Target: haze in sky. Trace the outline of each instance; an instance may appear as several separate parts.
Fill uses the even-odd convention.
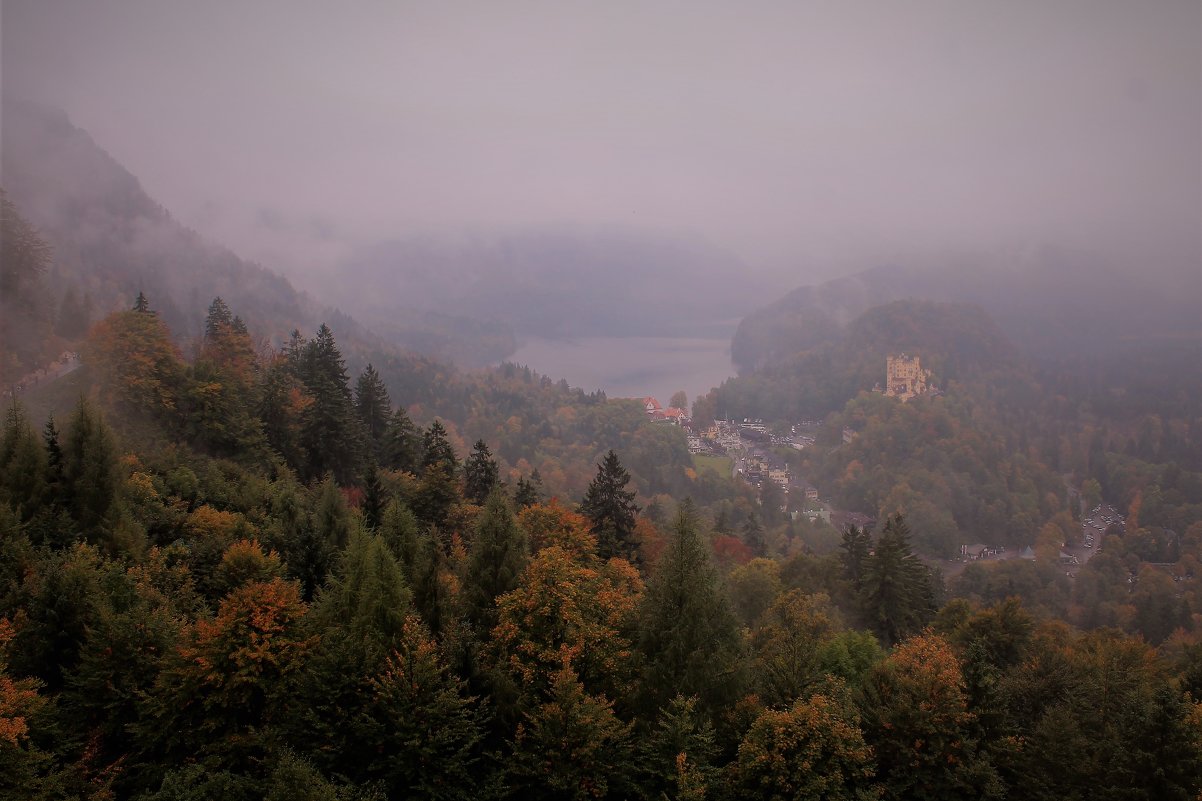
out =
[[[1202,5],[1195,0],[1125,0],[685,3],[329,2],[164,3],[157,0],[5,0],[1,14],[3,91],[60,106],[185,223],[277,269],[320,269],[366,242],[418,232],[566,223],[632,226],[706,239],[789,286],[911,249],[994,247],[1045,241],[1103,251],[1198,264],[1202,193]]]

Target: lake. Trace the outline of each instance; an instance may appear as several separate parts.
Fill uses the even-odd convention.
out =
[[[666,406],[673,392],[684,389],[691,404],[695,398],[709,391],[735,372],[731,363],[729,338],[611,337],[589,337],[573,340],[554,340],[526,337],[508,361],[527,366],[555,380],[566,379],[569,384],[589,392],[601,389],[611,398],[653,396]]]

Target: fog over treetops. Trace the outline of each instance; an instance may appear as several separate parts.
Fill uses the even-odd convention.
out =
[[[1052,246],[1133,274],[1177,297],[1200,291],[1199,221],[1202,217],[1202,9],[1192,1],[1086,2],[968,5],[950,2],[811,4],[396,4],[164,4],[153,2],[5,2],[2,14],[4,98],[27,98],[64,110],[186,226],[321,293],[335,286],[342,307],[411,307],[436,296],[441,310],[487,316],[487,297],[498,299],[497,319],[521,329],[581,335],[591,329],[501,313],[499,286],[545,307],[571,296],[606,309],[557,308],[572,323],[612,313],[612,332],[649,324],[659,314],[738,317],[795,287],[899,261],[949,264],[948,271],[1010,270],[1022,261],[996,255]]]

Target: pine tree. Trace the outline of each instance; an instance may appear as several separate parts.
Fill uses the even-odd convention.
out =
[[[607,797],[610,783],[620,782],[628,766],[629,728],[614,713],[611,702],[587,693],[567,661],[555,675],[548,699],[527,713],[514,738],[512,759],[508,763],[508,781],[517,791],[517,797],[534,800],[577,801]]]
[[[289,357],[279,353],[264,371],[258,391],[259,397],[256,413],[269,446],[292,467],[300,473],[304,468],[304,456],[301,447],[301,419],[304,410],[312,401],[294,369]]]
[[[214,298],[209,307],[205,322],[205,336],[206,343],[214,342],[223,336],[230,327],[232,322],[232,313],[220,296]]]
[[[888,520],[877,542],[875,551],[864,563],[861,601],[869,622],[886,643],[894,644],[920,631],[934,613],[934,592],[929,571],[912,551],[909,540],[909,530],[902,516],[898,514]]]
[[[47,455],[42,442],[30,425],[19,402],[14,399],[7,411],[3,435],[0,439],[0,502],[6,501],[18,510],[23,520],[28,521],[38,512],[46,499],[47,489]]]
[[[414,514],[429,527],[443,529],[453,508],[460,498],[460,493],[446,463],[441,462],[430,465],[423,470],[422,477],[411,503]]]
[[[380,527],[386,500],[375,463],[370,462],[363,478],[363,499],[361,508],[365,525],[372,530]]]
[[[869,557],[872,544],[870,535],[866,529],[849,524],[842,535],[840,547],[842,552],[840,556],[843,563],[845,576],[852,584],[853,588],[858,591],[861,587],[865,565]]]
[[[682,503],[665,549],[647,586],[639,635],[639,648],[645,659],[643,690],[647,708],[659,708],[677,694],[696,695],[702,707],[709,714],[715,714],[737,696],[742,672],[738,623],[720,586],[718,576],[710,562],[708,551],[698,532],[691,503]]]
[[[415,570],[419,557],[419,536],[417,519],[407,505],[395,498],[388,502],[384,509],[378,529],[378,533],[398,560],[406,577],[407,583],[411,586],[416,585],[416,574]]]
[[[458,460],[449,441],[447,432],[441,421],[436,419],[422,436],[422,457],[421,466],[425,468],[440,465],[444,467],[448,476],[453,479],[458,468]]]
[[[482,439],[476,441],[472,452],[465,464],[464,474],[465,484],[464,495],[466,499],[477,505],[483,505],[490,494],[499,481],[499,471],[497,463],[492,457],[486,443]]]
[[[340,481],[353,480],[361,438],[358,424],[354,414],[345,363],[328,326],[322,323],[314,340],[305,344],[301,361],[300,376],[313,400],[303,411],[300,444],[306,456],[307,466],[306,475],[310,478],[320,477],[331,470]]]
[[[154,314],[155,312],[151,311],[148,300],[143,292],[139,291],[138,295],[132,308],[132,311],[144,314]]]
[[[618,557],[634,562],[637,558],[636,545],[634,540],[635,516],[640,509],[634,504],[635,492],[624,489],[631,479],[628,471],[621,465],[615,452],[611,449],[598,467],[598,474],[590,484],[580,506],[580,511],[590,520],[592,532],[598,539],[598,555],[603,559]]]
[[[436,643],[415,615],[406,618],[397,646],[380,671],[370,679],[371,698],[365,723],[367,751],[373,757],[366,776],[383,782],[390,798],[467,799],[480,784],[484,772],[478,769],[480,743],[483,736],[483,717],[473,699],[466,695],[465,685],[452,673]]]
[[[372,533],[359,530],[351,532],[346,548],[342,552],[337,569],[312,609],[318,633],[333,628],[341,629],[359,648],[368,649],[381,659],[399,640],[404,619],[410,608],[411,596],[400,565],[383,538]]]
[[[77,526],[77,531],[91,542],[103,541],[116,523],[118,488],[116,448],[108,428],[86,400],[82,396],[68,424],[63,451],[63,494],[67,508]]]
[[[43,441],[47,457],[47,481],[49,491],[53,494],[59,490],[63,477],[63,454],[59,439],[60,435],[54,421],[53,415],[49,415],[43,430]]]
[[[528,559],[528,547],[523,533],[517,525],[506,498],[499,488],[494,488],[488,497],[477,524],[470,551],[464,593],[469,618],[476,627],[479,634],[486,637],[497,621],[496,599],[515,588]]]
[[[743,542],[750,550],[754,557],[765,557],[767,546],[764,528],[757,513],[752,511],[745,521],[741,531]]]
[[[533,481],[521,475],[517,483],[514,496],[514,504],[519,509],[527,508],[535,505],[541,503],[543,499],[542,494],[539,488]]]
[[[639,767],[639,784],[649,791],[648,796],[655,798],[705,798],[704,789],[717,771],[716,767],[719,751],[713,727],[705,716],[697,711],[697,699],[677,695],[659,711],[655,724],[639,744],[635,762]],[[702,788],[700,795],[689,796],[689,789]]]
[[[381,446],[380,462],[382,466],[396,470],[401,470],[415,474],[419,472],[424,451],[421,436],[403,407],[398,406],[389,419]]]
[[[450,624],[451,615],[450,606],[451,599],[443,580],[446,558],[436,529],[420,535],[417,544],[417,556],[413,567],[414,579],[413,584],[414,604],[427,626],[435,637],[442,637]]]
[[[357,415],[365,430],[371,450],[378,458],[383,448],[386,432],[392,416],[391,402],[386,387],[373,366],[369,363],[357,380],[355,391],[355,407]]]

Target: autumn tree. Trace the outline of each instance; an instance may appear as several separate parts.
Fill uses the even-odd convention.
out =
[[[943,799],[957,797],[1000,798],[1003,789],[991,764],[977,753],[971,734],[974,717],[968,710],[963,676],[957,658],[946,641],[934,634],[911,637],[897,646],[887,659],[874,669],[862,687],[859,702],[866,739],[875,751],[886,799]]]
[[[590,521],[593,534],[597,537],[599,554],[604,560],[615,556],[632,561],[636,560],[636,544],[633,537],[638,509],[634,502],[635,492],[625,489],[630,480],[630,474],[621,464],[616,453],[611,449],[598,467],[598,473],[590,484],[580,505],[580,510]]]
[[[865,741],[854,705],[836,691],[833,696],[821,693],[798,699],[787,709],[765,709],[755,721],[739,746],[735,770],[740,797],[748,799],[780,798],[817,799],[836,801],[867,801],[880,797],[879,789],[874,783],[875,768],[872,749]]]
[[[525,696],[543,699],[554,675],[568,659],[576,676],[589,692],[625,702],[632,695],[635,665],[632,643],[637,611],[644,587],[635,570],[622,559],[600,563],[592,553],[573,552],[560,545],[550,545],[538,551],[527,565],[516,588],[497,599],[498,623],[492,633],[492,649],[498,669],[509,673]]]
[[[187,369],[187,376],[180,394],[180,411],[189,440],[213,453],[224,456],[233,456],[261,449],[266,442],[263,424],[254,414],[251,393],[256,371],[256,354],[249,333],[240,318],[234,316],[219,296],[212,301],[205,322],[205,331],[198,357]]]
[[[753,666],[752,675],[761,697],[768,705],[780,708],[787,707],[818,686],[823,676],[822,647],[835,635],[836,625],[831,617],[828,599],[824,596],[809,596],[798,590],[791,590],[776,599],[763,617],[761,625],[754,630],[751,637]]]
[[[313,643],[300,629],[305,609],[296,583],[277,579],[241,585],[222,601],[214,618],[199,620],[169,666],[160,675],[136,729],[141,760],[148,780],[164,766],[191,758],[203,760],[209,765],[240,772],[259,762],[270,747],[265,735],[293,695],[298,674]]]
[[[9,672],[7,655],[15,630],[11,621],[0,617],[0,795],[12,798],[34,798],[38,790],[38,774],[49,758],[30,739],[29,721],[46,706],[46,699],[39,695],[39,682],[32,678],[15,676]]]
[[[150,311],[144,297],[140,295],[144,309],[113,313],[95,325],[83,347],[84,361],[96,368],[104,398],[132,413],[144,413],[170,420],[177,407],[183,381],[184,369],[181,356],[166,325],[159,316]]]

